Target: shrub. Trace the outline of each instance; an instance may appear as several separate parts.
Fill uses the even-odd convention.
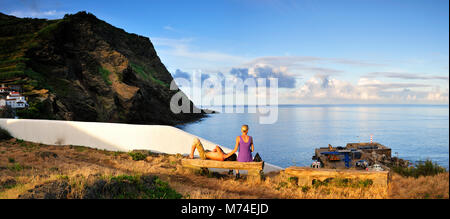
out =
[[[22,165],[18,163],[15,163],[11,166],[9,166],[6,168],[12,171],[17,171],[15,172],[21,171],[25,169],[29,169],[32,167]]]
[[[427,161],[420,161],[416,162],[415,166],[409,167],[393,167],[392,170],[397,173],[403,176],[408,177],[412,177],[417,178],[421,176],[433,176],[447,171],[445,168],[440,166],[436,163],[434,163],[430,160],[425,160]]]
[[[132,66],[133,71],[137,73],[141,78],[148,81],[149,80],[157,83],[165,87],[169,87],[169,85],[158,79],[153,76],[154,72],[154,69],[153,71],[148,69],[144,66],[139,65],[135,63],[130,63],[131,68]]]
[[[150,198],[157,199],[178,199],[182,198],[182,195],[176,192],[176,191],[169,187],[169,185],[167,182],[163,181],[157,177],[154,178],[156,178],[155,181],[156,188],[155,188],[154,192],[151,193]]]
[[[78,152],[83,152],[87,150],[89,148],[82,146],[72,146],[70,147]]]
[[[13,138],[8,131],[2,128],[0,128],[0,140],[8,140],[12,138]]]
[[[171,188],[170,188],[168,183],[163,181],[157,177],[147,175],[143,176],[133,175],[121,175],[119,176],[115,176],[108,179],[102,179],[91,184],[86,185],[84,189],[84,198],[89,199],[179,199],[183,196]]]
[[[281,190],[279,189],[284,188],[288,187],[288,183],[283,181],[281,182],[279,182],[277,186],[274,188],[277,190]]]
[[[328,178],[323,181],[317,180],[313,180],[313,187],[317,188],[322,186],[325,187],[331,186],[340,187],[362,188],[364,188],[369,187],[373,185],[373,181],[369,179],[362,180],[358,179],[338,178]]]
[[[298,185],[298,177],[289,177],[288,180],[291,184],[296,185]]]
[[[59,24],[64,20],[60,20],[54,23],[49,24],[37,32],[38,35],[42,38],[48,38],[52,35],[50,34],[57,29]]]
[[[132,157],[133,160],[137,161],[144,160],[147,156],[144,154],[140,152],[129,152],[131,153],[127,153]]]
[[[38,119],[42,118],[43,105],[42,102],[33,102],[31,103],[30,103],[28,108],[22,109],[17,110],[17,116],[21,117],[19,118],[30,119]]]
[[[109,85],[113,84],[112,83],[109,79],[109,75],[112,73],[110,72],[106,69],[101,67],[99,67],[99,72],[100,72],[102,77],[106,84],[107,83]]]
[[[306,185],[305,185],[301,187],[302,192],[306,193],[307,192],[310,190],[310,187]]]

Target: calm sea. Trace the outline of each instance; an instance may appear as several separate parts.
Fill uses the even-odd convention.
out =
[[[242,124],[248,124],[250,128],[249,135],[253,136],[255,149],[265,161],[285,168],[292,165],[311,165],[314,148],[325,147],[329,144],[336,146],[343,146],[351,142],[369,142],[371,133],[375,141],[392,148],[392,154],[413,161],[430,159],[447,168],[449,164],[449,105],[284,105],[278,107],[278,119],[275,124],[267,125],[258,124],[260,114],[246,113],[222,113],[212,115],[198,122],[179,126],[181,129],[232,149],[235,143],[236,136],[240,135],[240,128]]]

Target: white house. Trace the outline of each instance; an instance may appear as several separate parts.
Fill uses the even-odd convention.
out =
[[[6,99],[2,99],[4,98],[0,99],[0,108],[5,108],[6,104]]]
[[[0,88],[0,93],[9,93],[10,89],[9,87],[6,87],[3,83]]]
[[[27,100],[26,102],[24,95],[23,97],[19,92],[11,91],[13,92],[10,92],[8,96],[7,96],[5,101],[5,105],[9,106],[12,108],[24,108],[28,106]]]

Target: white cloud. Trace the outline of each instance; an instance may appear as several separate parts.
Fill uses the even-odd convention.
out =
[[[390,89],[409,88],[413,88],[413,87],[417,88],[432,87],[432,86],[427,84],[409,83],[397,83],[383,82],[379,80],[365,78],[363,77],[359,79],[358,84],[360,86],[366,87],[369,88],[376,88],[382,90]]]
[[[229,66],[237,65],[235,63],[241,63],[248,59],[241,56],[232,55],[224,53],[213,51],[196,51],[191,48],[191,43],[195,40],[191,38],[175,39],[154,37],[150,39],[154,42],[155,46],[162,47],[158,52],[164,53],[172,56],[179,57],[191,60],[195,60],[195,63],[216,62],[212,64],[225,64]],[[196,68],[200,68],[203,66],[199,66]]]
[[[155,37],[151,37],[151,39],[157,49],[158,53],[172,60],[178,64],[173,69],[181,68],[188,70],[200,69],[206,71],[205,69],[215,69],[223,72],[227,72],[233,68],[251,68],[258,65],[268,65],[277,68],[286,68],[290,73],[299,75],[304,73],[313,74],[339,74],[344,71],[334,68],[337,65],[367,67],[381,66],[385,64],[374,63],[369,61],[340,58],[330,58],[310,56],[278,56],[250,57],[231,54],[215,51],[208,51],[195,49],[194,45],[195,41],[193,38],[183,38],[179,39]],[[164,29],[171,30],[172,26],[166,26]],[[332,64],[333,67],[327,67]]]
[[[16,10],[18,11],[13,11],[8,14],[10,15],[23,18],[27,17],[34,18],[55,18],[64,16],[67,13],[63,11],[50,10],[46,11],[30,10]]]
[[[350,68],[356,68],[360,71],[365,68],[371,69],[386,65],[382,63],[375,63],[370,61],[339,58],[329,58],[309,56],[270,56],[254,58],[234,55],[213,51],[200,51],[193,49],[194,39],[190,38],[179,39],[157,38],[152,38],[158,48],[158,53],[176,59],[178,67],[182,65],[182,69],[191,72],[197,70],[208,74],[212,73],[225,72],[227,76],[244,79],[250,77],[279,78],[280,96],[280,103],[416,103],[427,103],[448,104],[449,100],[448,89],[447,85],[437,85],[436,82],[448,81],[448,76],[412,73],[399,70],[374,72],[355,78],[351,82],[351,75],[342,75]],[[299,84],[301,77],[309,77],[307,81]],[[336,69],[342,67],[347,70]],[[390,78],[394,81],[386,81]]]
[[[371,67],[376,66],[384,66],[384,64],[375,63],[361,60],[348,59],[342,58],[328,58],[324,57],[306,56],[268,56],[256,58],[245,64],[253,65],[259,63],[263,63],[275,65],[280,65],[292,67],[296,66],[301,67],[307,64],[319,64],[330,63],[346,65],[359,66]]]
[[[296,80],[297,76],[289,72],[286,66],[281,66],[277,67],[265,64],[257,64],[253,66],[248,68],[233,68],[230,72],[230,74],[245,81],[248,78],[255,78],[253,79],[262,78],[268,79],[273,78],[278,78],[278,86],[281,88],[296,88]],[[269,86],[269,84],[266,85]]]
[[[170,31],[175,31],[175,30],[172,26],[168,25],[166,26],[164,26],[163,29]]]
[[[434,87],[427,85],[404,83],[388,83],[377,80],[372,80],[365,78],[361,78],[355,85],[347,81],[335,79],[325,75],[314,75],[294,92],[286,92],[280,97],[287,99],[292,102],[299,103],[425,103],[448,104],[449,100],[448,89],[442,92],[438,86]],[[429,90],[411,90],[418,87],[424,87]]]
[[[440,87],[435,87],[432,91],[427,94],[426,99],[427,100],[433,102],[439,102],[448,103],[449,101],[449,90],[447,89],[443,92],[439,91],[441,90]]]
[[[364,77],[369,78],[382,77],[398,79],[415,80],[444,80],[448,81],[450,77],[446,76],[433,75],[425,74],[414,73],[400,72],[373,72],[364,76]]]

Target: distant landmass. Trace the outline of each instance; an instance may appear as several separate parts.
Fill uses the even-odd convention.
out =
[[[173,78],[159,58],[149,38],[128,33],[97,18],[92,14],[84,12],[79,12],[72,15],[65,15],[63,19],[54,20],[23,18],[19,18],[0,13],[0,83],[6,86],[19,86],[21,92],[26,98],[29,105],[26,109],[19,109],[16,114],[21,118],[130,123],[137,124],[165,124],[172,125],[196,120],[206,115],[205,111],[199,114],[189,113],[173,114],[170,109],[170,101],[173,95],[181,90],[169,90]],[[187,99],[192,109],[196,107]],[[184,93],[182,98],[189,98]]]

